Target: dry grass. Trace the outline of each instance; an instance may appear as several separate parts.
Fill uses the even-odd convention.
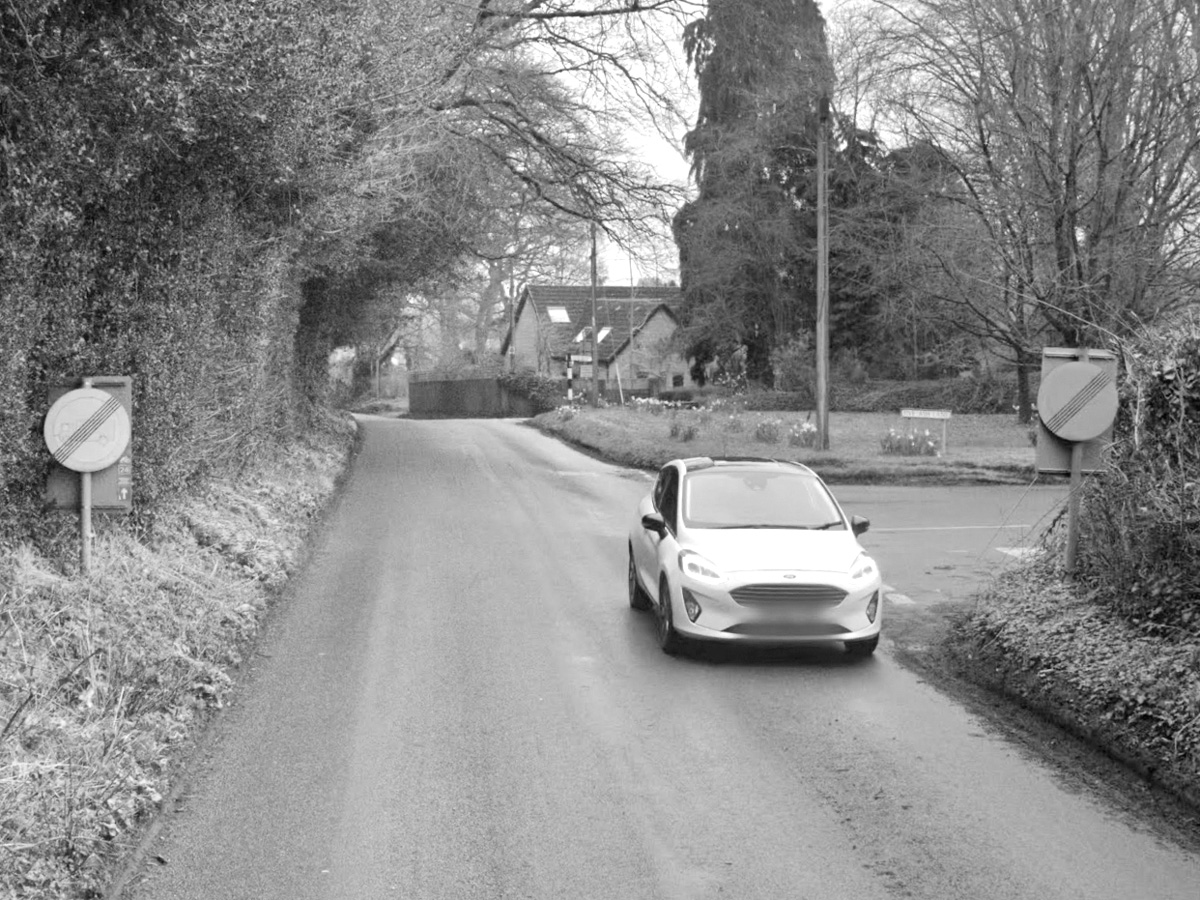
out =
[[[923,480],[1027,481],[1032,474],[1034,455],[1027,427],[1018,423],[1015,416],[991,415],[962,415],[951,418],[948,430],[949,451],[938,457],[907,457],[882,453],[881,440],[890,427],[903,431],[913,424],[897,415],[881,413],[833,413],[830,418],[830,451],[819,451],[789,445],[786,436],[790,428],[811,418],[803,413],[746,412],[735,409],[659,410],[612,407],[604,409],[581,409],[569,418],[554,412],[541,415],[533,421],[540,428],[623,464],[655,469],[669,459],[684,456],[748,455],[785,457],[810,464],[830,481]],[[780,441],[769,443],[756,439],[756,433],[770,432],[758,426],[766,422],[779,422]],[[941,424],[921,420],[920,429],[928,428],[940,441]],[[672,436],[672,424],[679,436],[690,433],[686,426],[693,426],[695,437],[685,441]]]
[[[344,467],[352,432],[345,426],[306,446],[289,449],[261,463],[236,484],[213,482],[205,494],[160,513],[151,535],[134,536],[125,522],[99,519],[91,577],[80,577],[67,518],[58,552],[44,556],[27,545],[0,553],[0,897],[99,897],[115,862],[167,790],[173,764],[179,760],[208,711],[222,706],[232,683],[229,674],[279,586],[299,560],[304,539]]]

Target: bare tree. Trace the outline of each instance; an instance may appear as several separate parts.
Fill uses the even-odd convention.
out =
[[[907,252],[918,252],[938,277],[937,293],[968,311],[980,333],[1008,345],[1022,371],[1032,364],[1037,342],[1046,329],[1066,343],[1100,342],[1123,334],[1185,301],[1196,267],[1195,227],[1200,209],[1200,178],[1196,168],[1200,137],[1194,126],[1200,110],[1196,3],[1192,0],[1071,0],[912,0],[885,3],[876,38],[889,44],[887,90],[876,95],[889,127],[908,144],[935,148],[954,179],[943,199],[963,209],[956,234],[978,246],[962,247],[934,227],[908,236]]]
[[[572,255],[583,246],[588,222],[597,221],[608,238],[629,246],[661,239],[684,188],[665,183],[623,143],[635,116],[668,134],[684,120],[669,86],[680,81],[676,36],[698,4],[688,0],[644,0],[634,3],[587,0],[489,0],[455,3],[414,0],[400,4],[361,4],[362,30],[370,34],[374,49],[367,70],[363,113],[372,123],[358,163],[356,184],[339,196],[325,219],[325,240],[352,244],[364,230],[402,221],[424,225],[443,250],[451,240],[458,259],[474,266],[451,301],[472,304],[474,350],[482,354],[502,304],[510,304],[535,255],[552,253]],[[428,267],[391,265],[387,277],[417,284],[433,273]],[[360,244],[359,251],[377,255],[378,243]],[[445,264],[432,254],[424,259],[435,268]]]

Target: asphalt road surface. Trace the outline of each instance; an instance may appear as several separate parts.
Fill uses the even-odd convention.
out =
[[[648,477],[594,461],[514,422],[362,419],[366,443],[315,557],[270,632],[236,705],[221,718],[209,751],[124,896],[150,899],[401,898],[408,900],[643,898],[814,898],[1195,900],[1200,893],[1200,858],[1126,818],[1011,743],[882,653],[867,661],[851,662],[840,651],[670,659],[657,650],[649,617],[627,607],[625,529]],[[860,488],[840,490],[848,510],[872,516],[888,581],[914,603],[939,590],[934,558],[958,559],[969,570],[998,544],[981,528],[924,533],[949,508],[963,525],[996,525],[976,492]],[[934,580],[910,589],[900,581],[929,572]]]

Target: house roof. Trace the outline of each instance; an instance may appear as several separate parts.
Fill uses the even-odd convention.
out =
[[[678,308],[682,296],[679,287],[636,287],[603,285],[596,288],[596,328],[601,337],[599,355],[601,362],[610,362],[658,310],[675,319],[672,307]],[[591,349],[590,334],[585,334],[583,342],[575,342],[578,336],[590,328],[592,288],[588,286],[530,285],[522,291],[514,318],[519,321],[527,306],[536,313],[542,329],[547,329],[549,351],[553,358],[564,358],[570,353],[588,353]],[[510,330],[501,347],[501,354],[506,353],[512,336]]]

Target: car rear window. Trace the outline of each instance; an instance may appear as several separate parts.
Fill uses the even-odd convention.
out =
[[[713,468],[689,473],[684,481],[683,516],[685,525],[690,528],[822,528],[830,530],[845,530],[844,522],[829,493],[817,479],[800,473],[784,471],[732,470]]]

